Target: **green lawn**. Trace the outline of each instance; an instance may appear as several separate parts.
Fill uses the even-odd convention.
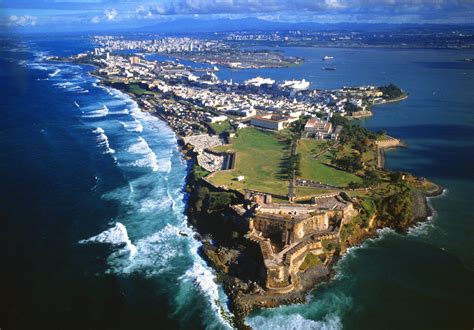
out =
[[[129,87],[129,91],[134,94],[139,95],[139,96],[145,94],[152,94],[152,93],[140,87],[139,85],[135,84],[130,84]]]
[[[236,152],[237,156],[235,169],[231,171],[218,173],[211,179],[214,184],[219,185],[224,185],[234,189],[247,189],[284,195],[288,194],[289,181],[286,168],[281,164],[288,152],[286,142],[280,133],[276,133],[263,131],[253,128],[246,128],[238,131],[238,135],[230,140],[232,146],[226,147],[220,147],[215,149],[222,151],[229,150]],[[242,175],[246,178],[241,182],[235,181],[235,177]]]
[[[336,169],[325,164],[325,163],[329,164],[331,160],[332,156],[331,152],[327,152],[317,159],[313,158],[321,148],[323,142],[309,139],[303,139],[299,141],[298,148],[298,152],[301,156],[301,163],[300,167],[301,173],[301,178],[311,180],[318,181],[325,184],[333,185],[339,187],[344,187],[352,181],[359,182],[362,180],[357,176],[348,172],[347,172]]]
[[[215,132],[216,134],[220,134],[226,131],[231,128],[231,126],[229,120],[226,120],[226,121],[214,123],[209,124]]]

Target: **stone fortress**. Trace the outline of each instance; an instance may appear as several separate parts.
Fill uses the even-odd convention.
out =
[[[248,227],[248,233],[244,236],[251,242],[257,245],[261,252],[263,263],[261,274],[262,281],[269,293],[285,294],[299,288],[300,274],[300,267],[308,254],[313,254],[324,262],[328,261],[327,254],[323,246],[324,241],[334,241],[339,239],[339,233],[342,225],[357,215],[350,197],[346,193],[340,192],[313,198],[310,204],[285,204],[273,203],[270,195],[249,194],[245,197],[252,202],[251,213],[247,211]]]

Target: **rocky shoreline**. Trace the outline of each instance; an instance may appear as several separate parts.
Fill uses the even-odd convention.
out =
[[[253,288],[237,278],[228,274],[212,255],[219,248],[212,245],[208,239],[204,238],[198,230],[196,237],[203,244],[201,250],[201,255],[212,268],[216,271],[218,280],[229,298],[229,307],[233,314],[228,320],[235,328],[242,329],[251,329],[245,322],[245,318],[254,310],[260,308],[274,308],[282,305],[299,304],[305,303],[309,292],[317,288],[317,286],[331,281],[335,275],[334,265],[342,258],[350,247],[360,246],[366,239],[378,237],[377,229],[381,229],[386,227],[375,227],[368,231],[364,231],[359,237],[354,237],[354,241],[342,251],[332,255],[331,259],[325,266],[324,270],[316,268],[302,274],[303,284],[301,287],[286,294],[281,294],[275,295],[263,293],[256,283]],[[413,205],[413,221],[400,231],[405,234],[409,229],[420,222],[426,221],[434,214],[428,202],[428,198],[439,196],[443,193],[444,189],[437,185],[434,189],[426,193],[418,192],[414,194]],[[185,149],[181,142],[180,146],[183,156],[192,164],[196,163],[195,155],[192,151]],[[188,204],[186,211],[190,225],[194,226],[199,221],[190,210]],[[190,181],[189,174],[185,182],[189,185]],[[258,299],[255,299],[255,295],[258,295]],[[223,252],[224,255],[229,252]]]
[[[206,234],[199,230],[202,219],[194,214],[187,200],[185,213],[188,217],[188,223],[195,231],[195,238],[202,243],[200,254],[216,272],[218,280],[222,285],[229,299],[229,307],[234,315],[228,315],[222,310],[220,315],[234,327],[240,329],[251,329],[245,322],[246,316],[256,308],[270,308],[285,305],[306,302],[308,292],[314,289],[320,284],[327,283],[335,276],[334,266],[346,252],[347,248],[360,245],[367,239],[377,236],[376,228],[361,232],[358,237],[353,237],[350,245],[345,246],[343,250],[331,255],[330,259],[323,266],[314,268],[304,272],[301,277],[301,285],[296,289],[284,294],[269,294],[254,282],[247,283],[234,276],[229,275],[225,265],[219,263],[215,257],[216,253],[222,253],[224,259],[228,257],[232,259],[232,254],[236,252],[231,249],[224,249],[220,252],[215,252],[220,248],[211,243]],[[443,188],[436,185],[435,188],[425,193],[420,191],[413,193],[413,221],[401,231],[405,232],[418,222],[426,221],[433,213],[427,199],[443,194]],[[193,165],[197,163],[196,153],[186,147],[182,138],[175,132],[180,150],[183,156],[188,162],[188,171],[185,184],[187,188],[187,194],[191,195],[196,192],[192,190],[193,184],[191,169]],[[137,102],[141,111],[147,112],[167,122],[165,118],[155,111],[148,111],[144,109],[138,97],[132,93],[118,89],[121,92],[126,94]],[[99,79],[99,84],[106,85],[102,77],[91,74]]]

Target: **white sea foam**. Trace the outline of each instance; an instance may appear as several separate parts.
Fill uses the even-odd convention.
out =
[[[144,157],[137,160],[131,163],[131,166],[138,167],[149,167],[154,171],[158,171],[159,169],[157,162],[156,155],[153,153],[149,153],[144,156]]]
[[[61,71],[61,69],[56,69],[54,72],[49,74],[50,79],[51,78],[54,77],[60,73]]]
[[[231,328],[226,320],[230,314],[230,312],[227,307],[227,298],[222,290],[217,283],[215,273],[204,261],[197,251],[202,244],[192,237],[193,233],[191,228],[186,226],[180,230],[185,233],[189,238],[189,252],[192,256],[193,264],[179,279],[185,282],[191,281],[208,300],[214,313],[218,318],[222,326],[226,328]],[[225,318],[222,313],[228,314]]]
[[[122,109],[124,110],[110,111],[109,110],[108,115],[128,115],[129,113],[128,109]]]
[[[211,270],[202,263],[198,261],[195,261],[191,268],[187,270],[183,277],[179,278],[182,280],[191,280],[199,289],[202,292],[209,298],[209,301],[213,302],[213,306],[219,299],[219,291],[218,286],[215,281],[215,277]],[[214,306],[217,312],[218,310],[217,306]]]
[[[102,105],[104,106],[100,109],[89,111],[86,113],[85,113],[83,117],[86,118],[98,118],[107,116],[109,109],[106,107],[108,106]]]
[[[107,135],[106,135],[104,130],[100,127],[99,127],[92,131],[96,134],[97,134],[97,140],[100,146],[101,146],[105,149],[104,153],[115,153],[115,150],[110,147],[109,141]]]
[[[141,157],[130,164],[133,166],[140,167],[150,167],[154,171],[158,171],[159,169],[157,158],[156,154],[152,151],[145,139],[141,137],[139,137],[137,142],[129,147],[127,151],[133,154],[141,155]]]
[[[145,139],[142,137],[138,137],[138,142],[130,146],[127,150],[129,152],[136,154],[147,154],[152,152],[152,151],[149,146]]]
[[[436,230],[437,229],[435,225],[434,225],[432,221],[432,217],[429,217],[428,221],[421,222],[412,227],[409,228],[407,234],[408,236],[412,236],[417,237],[428,235],[432,230]]]
[[[66,90],[71,91],[79,91],[83,90],[80,86],[74,85],[73,86],[67,87]]]
[[[171,203],[171,209],[174,210],[175,210],[176,206],[176,204],[175,200],[174,200],[168,190],[167,193],[168,201],[172,202]]]
[[[92,131],[95,132],[93,133],[100,134],[106,132],[100,127],[98,127]]]
[[[427,217],[426,221],[421,222],[412,227],[409,228],[407,234],[410,236],[425,236],[434,230],[440,232],[441,232],[441,229],[435,225],[434,220],[437,218],[438,214],[436,210],[432,204],[432,200],[445,197],[448,193],[448,189],[445,188],[440,195],[432,197],[427,197],[427,203],[429,208],[431,212],[431,215]]]
[[[412,227],[409,228],[407,234],[410,236],[414,236],[418,237],[421,236],[425,236],[434,231],[441,232],[441,229],[436,226],[434,222],[438,215],[437,210],[433,207],[432,202],[433,199],[441,198],[445,197],[448,193],[448,189],[443,189],[442,193],[438,196],[430,197],[427,198],[427,203],[429,208],[431,212],[431,215],[427,217],[426,221],[421,222]]]
[[[105,104],[109,107],[122,106],[127,102],[125,101],[127,100],[123,99],[118,100],[112,99],[111,100],[106,102]],[[110,99],[109,97],[108,99]]]
[[[149,212],[158,209],[169,209],[169,208],[173,209],[173,207],[174,201],[168,196],[162,199],[152,198],[143,199],[140,203],[139,211],[142,212]]]
[[[120,121],[120,122],[123,126],[123,127],[129,131],[138,132],[140,133],[143,132],[143,126],[141,122],[135,119],[133,120],[135,121],[125,122]]]
[[[185,238],[177,235],[178,228],[168,224],[164,228],[157,232],[140,239],[135,242],[136,252],[133,259],[126,258],[126,254],[119,250],[111,254],[108,260],[110,267],[110,272],[124,274],[129,274],[137,271],[146,276],[155,276],[165,271],[172,271],[177,265],[176,261],[183,257],[183,252],[182,245]]]
[[[134,258],[137,253],[137,248],[132,243],[128,236],[127,228],[121,223],[117,222],[114,226],[97,235],[84,240],[78,242],[82,244],[95,243],[103,243],[115,245],[124,245],[128,252],[130,258]]]
[[[36,63],[28,63],[27,66],[32,68],[35,69],[43,71],[47,71],[51,69],[50,68],[44,65],[43,65]]]
[[[227,311],[226,298],[221,288],[215,281],[215,275],[198,254],[199,242],[194,239],[193,232],[187,225],[183,215],[182,186],[184,179],[181,174],[174,175],[176,168],[172,168],[173,148],[177,148],[173,132],[157,118],[140,111],[137,104],[121,92],[98,86],[119,99],[116,103],[103,102],[111,108],[106,114],[103,109],[81,103],[80,107],[85,116],[106,117],[117,114],[127,115],[124,110],[120,111],[120,104],[127,108],[131,118],[100,118],[101,125],[110,136],[112,141],[118,145],[117,155],[121,163],[139,167],[148,167],[154,170],[140,173],[125,166],[120,169],[129,182],[122,187],[104,195],[103,199],[111,199],[119,203],[119,212],[116,221],[124,226],[127,237],[120,236],[121,228],[112,229],[112,235],[102,233],[88,240],[88,243],[107,241],[128,242],[136,249],[131,259],[131,248],[125,243],[112,244],[117,247],[108,258],[109,272],[117,274],[129,274],[137,272],[144,276],[159,276],[163,273],[174,275],[178,286],[183,288],[183,296],[190,296],[190,300],[186,300],[184,304],[177,303],[177,309],[186,308],[195,302],[189,294],[189,290],[195,287],[194,293],[205,297],[211,307],[209,314],[214,322],[219,322],[219,328],[230,328],[221,315],[222,310]],[[98,127],[93,130],[100,144],[106,142],[104,129]],[[126,130],[114,130],[113,126],[117,123],[118,119]],[[142,134],[137,138],[137,132]],[[168,175],[163,172],[172,173]]]
[[[270,318],[259,316],[254,317],[249,320],[249,324],[252,328],[262,330],[289,330],[304,329],[333,330],[342,329],[342,323],[340,317],[333,314],[320,321],[317,321],[305,318],[299,314],[294,314],[290,315],[278,315]]]
[[[53,84],[53,86],[62,88],[66,88],[75,85],[71,82],[68,81],[64,82],[60,82]]]

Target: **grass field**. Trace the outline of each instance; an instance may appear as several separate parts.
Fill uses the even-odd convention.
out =
[[[215,132],[216,134],[220,134],[231,128],[230,122],[227,119],[226,121],[213,123],[209,124]]]
[[[222,146],[215,149],[221,151],[230,150],[235,151],[237,155],[235,170],[217,173],[211,180],[215,185],[224,185],[234,189],[250,189],[265,192],[269,192],[282,195],[287,195],[289,185],[288,174],[283,162],[288,153],[286,140],[280,133],[276,133],[258,130],[254,128],[246,128],[238,131],[238,136],[231,139],[231,146]],[[239,182],[234,179],[240,175],[245,176],[244,180]]]
[[[139,85],[135,84],[130,84],[129,87],[129,91],[134,94],[139,95],[139,96],[145,94],[152,94],[152,93],[146,90],[141,88]]]
[[[331,152],[327,152],[317,159],[314,158],[314,155],[321,151],[325,142],[307,139],[303,139],[299,141],[298,148],[298,152],[301,156],[301,163],[300,167],[301,173],[301,178],[312,180],[339,187],[346,187],[351,181],[356,182],[360,182],[361,178],[353,174],[333,168],[325,164],[325,163],[329,164],[332,157]]]

